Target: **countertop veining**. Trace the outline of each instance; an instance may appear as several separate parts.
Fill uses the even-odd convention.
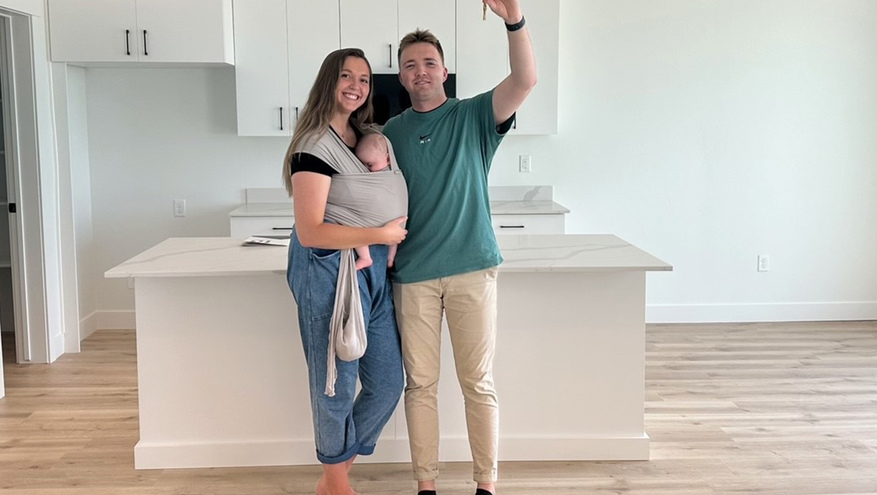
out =
[[[275,246],[244,246],[238,238],[170,238],[107,271],[105,278],[154,277],[245,276],[249,275],[284,274],[286,270],[287,248]],[[499,236],[497,240],[504,259],[499,272],[563,272],[586,271],[671,271],[672,266],[642,250],[613,235],[594,234],[568,235],[515,235]]]

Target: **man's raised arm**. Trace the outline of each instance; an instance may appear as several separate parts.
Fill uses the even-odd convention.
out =
[[[518,0],[482,0],[493,12],[504,20],[506,24],[509,45],[510,73],[495,89],[493,96],[493,105],[495,121],[498,125],[508,120],[519,108],[537,82],[537,74],[535,58],[531,41]]]

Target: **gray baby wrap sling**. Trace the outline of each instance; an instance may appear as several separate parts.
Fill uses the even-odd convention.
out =
[[[308,153],[322,160],[338,172],[332,178],[327,200],[324,221],[336,224],[355,227],[380,227],[392,220],[407,215],[408,205],[408,194],[406,182],[396,161],[390,142],[386,139],[390,160],[390,168],[377,172],[371,172],[354,154],[335,132],[330,130],[317,140],[304,144],[299,152]],[[334,387],[337,376],[335,357],[345,361],[352,361],[360,358],[365,352],[367,344],[366,329],[361,302],[353,249],[342,249],[332,317],[330,321],[326,387],[324,392],[331,397],[335,395]]]

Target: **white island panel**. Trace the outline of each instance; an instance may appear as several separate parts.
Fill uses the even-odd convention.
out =
[[[135,449],[136,468],[155,468],[316,464],[305,366],[294,301],[285,281],[286,249],[267,246],[243,247],[231,239],[170,239],[108,272],[107,277],[137,276],[136,297],[141,438]],[[643,428],[645,271],[671,269],[667,264],[613,236],[511,236],[500,244],[506,259],[498,278],[498,328],[495,376],[501,409],[500,460],[632,460],[648,458],[648,437]],[[470,460],[461,395],[452,364],[452,351],[445,333],[440,391],[441,461]],[[400,407],[385,429],[374,456],[361,458],[360,462],[409,462],[404,408]]]

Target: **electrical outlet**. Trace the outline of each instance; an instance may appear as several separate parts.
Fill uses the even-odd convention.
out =
[[[757,271],[762,272],[768,272],[770,268],[770,259],[768,255],[757,255]]]
[[[174,217],[185,217],[187,212],[186,201],[185,199],[175,199],[173,203],[174,213]]]
[[[532,169],[531,164],[531,155],[527,154],[523,154],[519,156],[519,173],[531,173]]]

